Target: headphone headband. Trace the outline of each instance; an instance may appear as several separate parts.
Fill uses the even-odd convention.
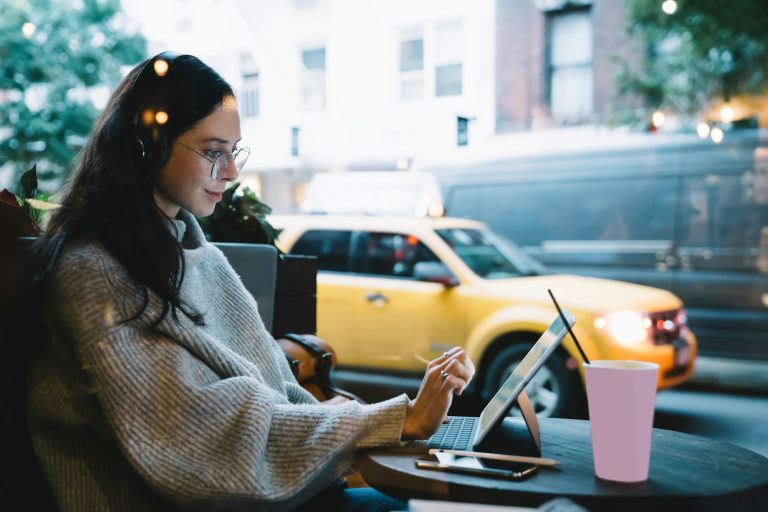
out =
[[[133,100],[130,107],[131,116],[130,121],[134,131],[137,157],[142,164],[156,169],[163,165],[167,158],[169,150],[167,141],[164,132],[160,127],[168,121],[167,112],[155,111],[155,106],[151,100],[157,95],[156,86],[163,85],[162,80],[168,76],[176,59],[182,55],[176,52],[164,51],[149,59],[142,67],[132,85],[129,95]]]
[[[150,59],[146,62],[140,71],[135,80],[130,94],[138,99],[134,102],[132,121],[134,126],[138,126],[142,120],[146,126],[155,123],[143,119],[143,114],[152,95],[156,81],[166,77],[170,71],[175,60],[183,54],[172,51],[163,51]],[[154,113],[150,112],[154,120]]]

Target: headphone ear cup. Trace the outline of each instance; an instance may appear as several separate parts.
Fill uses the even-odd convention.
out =
[[[157,129],[153,130],[155,154],[153,155],[154,161],[154,165],[156,169],[160,169],[167,161],[170,151],[170,145],[167,137],[162,129]]]
[[[142,164],[146,164],[152,160],[153,144],[151,139],[146,131],[138,128],[135,133],[135,138],[136,154],[138,162]]]
[[[147,145],[140,136],[136,136],[136,151],[139,162],[144,163],[147,157]]]
[[[150,131],[140,130],[136,135],[137,158],[141,164],[150,168],[156,170],[163,166],[168,158],[169,150],[168,139],[162,130],[154,128]]]

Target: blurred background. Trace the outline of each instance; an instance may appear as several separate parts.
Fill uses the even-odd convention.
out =
[[[554,271],[621,279],[668,289],[682,298],[700,345],[696,382],[761,393],[768,390],[768,4],[761,0],[407,0],[0,0],[0,187],[16,190],[20,174],[36,164],[42,191],[57,192],[113,86],[137,63],[165,49],[194,54],[223,74],[238,93],[244,143],[252,152],[240,179],[278,214],[310,209],[305,200],[315,175],[372,171],[395,173],[429,172],[438,179],[446,215],[479,219]]]

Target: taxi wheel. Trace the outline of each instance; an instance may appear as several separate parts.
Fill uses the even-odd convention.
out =
[[[540,369],[525,389],[531,401],[536,413],[540,417],[578,417],[583,416],[586,408],[583,387],[577,372],[566,368],[565,359],[560,353],[554,352]],[[516,344],[503,349],[495,356],[486,373],[484,381],[484,388],[491,396],[503,384],[530,349],[530,344]],[[515,406],[509,415],[520,416],[519,409]]]

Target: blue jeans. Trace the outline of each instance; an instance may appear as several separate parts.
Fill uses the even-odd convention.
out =
[[[377,512],[408,511],[407,503],[388,496],[370,487],[362,487],[360,488],[340,488],[324,491],[297,509],[297,512],[327,511],[342,512]]]

